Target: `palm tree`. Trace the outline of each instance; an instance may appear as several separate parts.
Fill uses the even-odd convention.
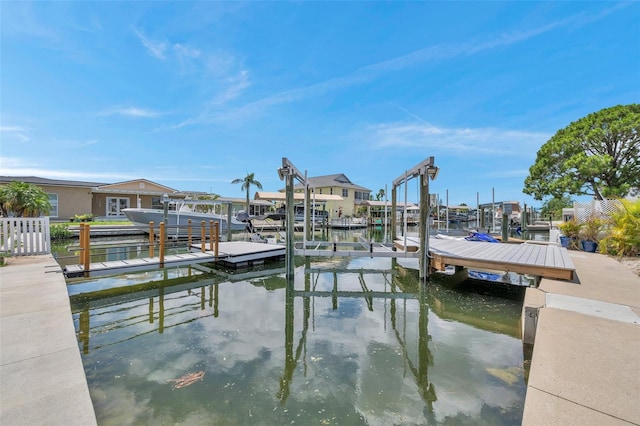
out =
[[[385,190],[383,189],[379,189],[376,195],[376,200],[379,201],[383,199],[385,195]]]
[[[241,190],[246,190],[246,214],[250,214],[249,206],[250,208],[249,194],[251,185],[255,185],[258,189],[262,190],[262,185],[259,181],[255,180],[254,173],[249,173],[243,178],[234,179],[231,183],[234,184],[242,184]]]
[[[51,207],[48,196],[42,189],[35,185],[18,181],[14,181],[6,185],[0,186],[0,210],[5,217],[12,215],[15,217],[31,217],[40,215],[42,213],[48,213]]]

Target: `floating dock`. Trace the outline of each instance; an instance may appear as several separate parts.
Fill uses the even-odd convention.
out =
[[[526,274],[546,278],[551,278],[572,281],[575,276],[575,267],[567,249],[556,245],[531,243],[515,244],[493,243],[486,242],[429,238],[430,266],[438,270],[444,270],[448,265]],[[406,237],[406,246],[404,240],[396,240],[394,244],[397,249],[416,252],[419,246],[419,240],[414,237]]]
[[[90,263],[87,270],[81,265],[68,265],[64,270],[64,274],[69,278],[85,277],[90,276],[116,275],[125,272],[138,271],[168,267],[182,266],[203,263],[218,263],[228,267],[237,268],[242,268],[262,264],[267,260],[279,260],[285,257],[285,247],[281,245],[256,242],[232,241],[230,242],[218,242],[218,254],[209,250],[202,251],[201,244],[195,244],[191,246],[191,252],[164,256],[164,261],[160,262],[160,257],[129,259]]]

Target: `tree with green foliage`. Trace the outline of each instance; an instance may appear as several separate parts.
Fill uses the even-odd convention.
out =
[[[568,196],[564,196],[560,197],[555,197],[544,201],[541,210],[541,216],[546,218],[550,216],[555,220],[562,219],[562,209],[572,207],[573,203],[572,199]]]
[[[375,197],[376,201],[380,201],[384,199],[385,195],[385,190],[383,189],[379,189]]]
[[[234,179],[231,183],[234,184],[242,184],[241,190],[246,190],[246,214],[251,214],[249,209],[250,205],[250,197],[249,199],[250,188],[252,185],[256,187],[261,190],[263,185],[255,179],[254,173],[249,173],[243,178]]]
[[[560,130],[538,150],[536,161],[529,169],[529,176],[525,179],[523,192],[539,200],[549,196],[560,199],[566,195],[591,195],[598,199],[613,197],[623,197],[640,188],[640,103],[610,107],[588,115]]]
[[[0,186],[0,210],[3,216],[26,217],[33,217],[48,213],[51,208],[51,205],[48,196],[42,189],[35,185],[18,181],[14,181],[8,184]]]

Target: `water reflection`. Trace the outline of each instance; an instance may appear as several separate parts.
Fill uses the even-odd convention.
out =
[[[294,284],[288,287],[283,272],[264,270],[243,277],[202,275],[198,277],[171,277],[153,282],[153,288],[124,295],[104,294],[97,298],[72,297],[72,307],[90,389],[100,424],[282,424],[287,423],[310,424],[520,424],[525,388],[522,367],[522,346],[516,332],[519,315],[519,300],[455,289],[433,283],[426,287],[420,286],[417,271],[404,268],[389,259],[324,259],[297,265]],[[174,391],[168,381],[196,371],[207,371],[203,380]]]

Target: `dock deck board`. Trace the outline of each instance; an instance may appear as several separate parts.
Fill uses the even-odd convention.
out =
[[[529,244],[506,244],[482,242],[478,241],[452,240],[431,238],[429,242],[429,249],[433,258],[432,265],[437,266],[450,265],[490,269],[527,274],[543,277],[570,280],[574,279],[575,267],[566,249],[555,245]],[[413,237],[407,237],[407,246],[412,245],[416,248],[419,244],[418,239]]]

